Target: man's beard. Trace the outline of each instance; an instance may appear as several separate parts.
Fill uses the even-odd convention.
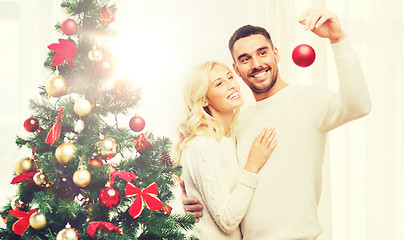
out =
[[[264,93],[268,91],[274,86],[277,81],[278,75],[278,71],[277,68],[274,72],[274,73],[271,78],[271,82],[267,87],[263,88],[258,88],[253,85],[255,84],[252,84],[249,86],[252,92],[256,94],[259,94]]]

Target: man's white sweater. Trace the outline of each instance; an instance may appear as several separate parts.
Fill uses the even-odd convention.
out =
[[[331,45],[333,50],[339,79],[339,92],[335,93],[323,88],[310,86],[288,86],[269,98],[255,103],[254,105],[242,110],[240,114],[240,123],[237,129],[237,150],[240,168],[244,167],[252,141],[264,127],[274,127],[277,132],[278,144],[268,161],[259,172],[260,180],[257,185],[249,207],[241,225],[244,239],[249,240],[298,240],[314,239],[322,233],[317,214],[317,206],[321,193],[322,179],[322,166],[326,142],[327,132],[343,124],[368,114],[371,105],[367,86],[357,57],[350,45],[349,41],[346,39],[340,43]]]

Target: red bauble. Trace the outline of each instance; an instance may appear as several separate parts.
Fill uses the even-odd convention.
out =
[[[77,23],[72,19],[66,19],[61,25],[61,29],[63,33],[69,36],[75,34],[77,31]]]
[[[130,119],[129,124],[130,129],[136,132],[139,132],[143,130],[145,126],[145,122],[143,118],[139,116],[136,115]]]
[[[112,187],[105,187],[100,191],[99,198],[101,205],[109,208],[113,208],[117,206],[119,204],[121,200],[121,196],[117,190]]]
[[[26,131],[31,132],[35,132],[39,127],[39,123],[38,119],[34,118],[35,117],[31,117],[26,120],[25,120],[23,125]]]
[[[112,60],[108,59],[102,59],[102,60],[95,63],[94,67],[94,71],[104,78],[109,78],[113,76],[115,72],[115,68],[114,63]]]
[[[104,164],[103,163],[102,159],[98,156],[94,157],[88,160],[88,162],[87,162],[90,166],[95,167],[100,167]]]
[[[311,65],[314,61],[316,56],[315,53],[314,49],[310,46],[306,44],[301,44],[294,49],[292,53],[292,58],[295,64],[301,67],[307,67]]]

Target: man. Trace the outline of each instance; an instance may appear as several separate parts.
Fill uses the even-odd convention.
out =
[[[245,165],[250,144],[257,133],[264,127],[274,127],[277,132],[278,145],[267,164],[259,172],[260,178],[248,210],[241,224],[244,240],[289,240],[294,239],[307,240],[316,239],[322,231],[318,221],[317,208],[321,191],[322,164],[326,141],[327,132],[343,124],[369,114],[371,104],[365,80],[355,53],[352,49],[336,15],[328,10],[309,9],[300,16],[299,22],[318,36],[329,39],[333,50],[340,83],[339,93],[335,93],[318,87],[308,86],[292,86],[283,81],[278,71],[277,65],[280,60],[280,55],[265,29],[247,25],[237,30],[229,41],[229,48],[234,61],[233,66],[235,71],[251,89],[256,101],[255,105],[241,111],[240,116],[240,123],[237,130],[237,149],[240,168]],[[196,199],[186,197],[185,191],[183,197],[184,209],[197,217],[201,217],[201,206]]]

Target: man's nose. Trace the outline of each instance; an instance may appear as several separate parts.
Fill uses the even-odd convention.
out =
[[[262,60],[258,57],[253,57],[252,60],[253,67],[258,69],[259,68],[262,66]]]

